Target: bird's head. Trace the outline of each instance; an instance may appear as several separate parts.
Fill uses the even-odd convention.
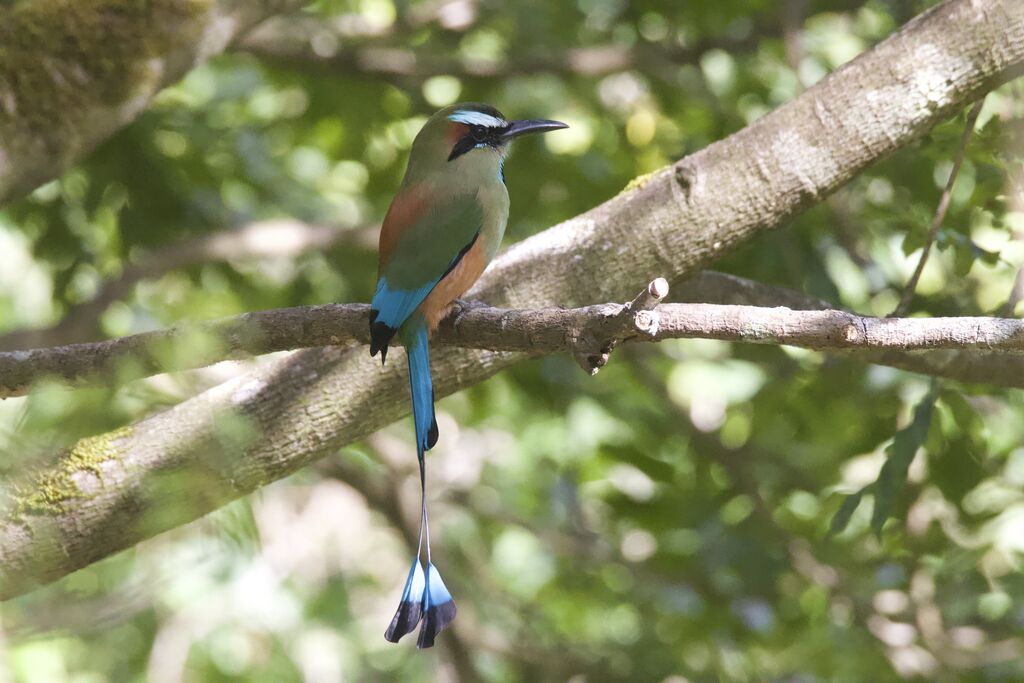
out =
[[[415,167],[434,170],[451,171],[457,169],[482,171],[491,165],[500,171],[502,159],[511,141],[519,136],[567,128],[567,124],[549,120],[508,120],[495,108],[485,104],[475,103],[464,103],[445,107],[432,116],[418,134],[413,144],[410,157],[410,172]]]

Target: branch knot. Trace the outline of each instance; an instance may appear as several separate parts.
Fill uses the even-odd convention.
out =
[[[573,351],[574,358],[584,371],[591,375],[595,374],[606,365],[614,348],[621,342],[634,337],[641,333],[652,337],[656,335],[660,325],[660,315],[655,309],[668,294],[669,284],[665,278],[659,277],[653,280],[633,300],[622,305],[618,310],[599,316],[581,329]]]

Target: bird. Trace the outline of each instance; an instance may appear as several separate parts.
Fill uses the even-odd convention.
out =
[[[431,558],[427,509],[425,453],[436,444],[439,436],[434,410],[434,394],[428,350],[430,336],[455,303],[481,275],[500,247],[509,215],[509,195],[505,184],[504,159],[511,142],[520,136],[568,128],[563,122],[541,119],[507,120],[495,107],[479,103],[460,103],[440,109],[427,120],[413,141],[404,178],[384,217],[379,240],[378,276],[370,313],[370,357],[380,354],[383,365],[396,334],[406,351],[421,491],[421,508],[418,546],[395,614],[384,636],[393,644],[420,625],[417,648],[433,647],[436,636],[454,620],[457,610],[453,599]]]

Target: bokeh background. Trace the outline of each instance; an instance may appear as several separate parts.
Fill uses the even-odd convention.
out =
[[[565,355],[530,361],[438,404],[442,438],[430,459],[434,554],[459,605],[459,619],[431,652],[382,639],[407,569],[419,501],[409,419],[202,519],[0,606],[0,681],[7,683],[374,681],[1018,681],[1023,679],[1024,405],[1020,392],[946,382],[929,394],[929,378],[808,351],[703,341],[675,341],[620,349],[597,377],[588,377]],[[13,349],[111,337],[252,310],[328,302],[369,301],[374,281],[376,227],[400,181],[411,140],[432,110],[456,101],[488,101],[510,116],[559,118],[570,130],[520,143],[505,168],[513,207],[506,240],[512,243],[615,195],[632,179],[730,134],[793,97],[933,3],[916,0],[663,1],[329,0],[263,27],[234,51],[196,69],[79,165],[0,213],[0,348]],[[864,314],[889,314],[914,265],[963,129],[963,115],[868,172],[782,230],[763,236],[716,266],[727,272],[801,291]],[[1024,91],[1018,82],[988,95],[952,196],[951,210],[918,290],[914,312],[941,315],[1014,314],[1021,292],[1014,287],[1024,256]],[[81,437],[106,431],[179,402],[249,368],[259,359],[138,381],[119,388],[71,391],[43,382],[28,397],[0,401],[0,476],[7,476]],[[875,480],[894,436],[922,401],[934,402],[934,418],[880,537],[871,532],[871,495],[837,536],[827,530],[846,495]]]

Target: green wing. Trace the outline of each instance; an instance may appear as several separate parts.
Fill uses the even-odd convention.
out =
[[[454,196],[434,206],[417,219],[399,238],[389,260],[380,277],[386,280],[388,288],[407,291],[420,289],[428,285],[432,288],[458,261],[473,243],[481,228],[483,219],[483,210],[475,193]]]

